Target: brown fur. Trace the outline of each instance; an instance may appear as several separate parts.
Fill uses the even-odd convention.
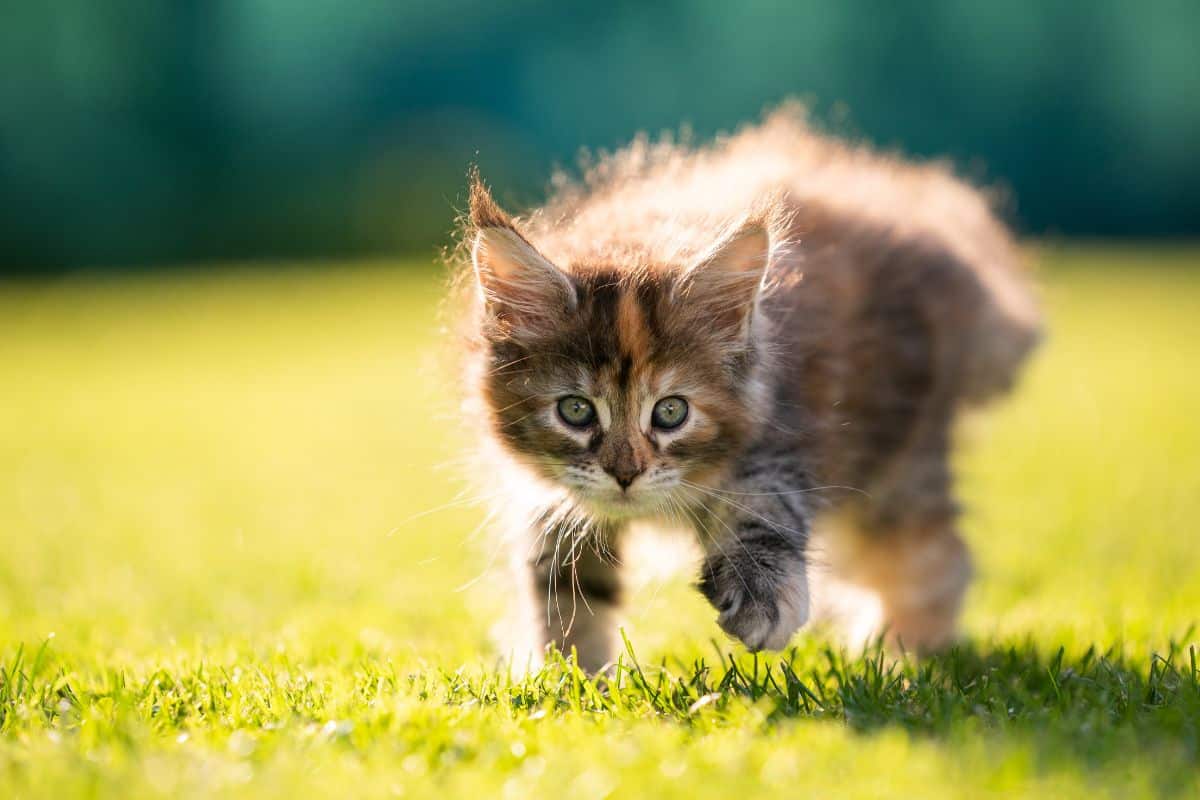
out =
[[[947,461],[956,411],[1006,388],[1037,337],[1038,319],[1015,244],[981,195],[940,165],[915,165],[815,134],[793,106],[701,150],[642,140],[594,165],[580,184],[565,182],[547,206],[515,221],[499,209],[478,179],[472,182],[470,216],[464,239],[475,251],[480,289],[468,314],[470,395],[490,427],[496,473],[534,487],[514,540],[544,561],[546,542],[561,544],[562,536],[617,542],[627,519],[671,514],[694,526],[709,552],[701,587],[721,612],[721,625],[753,647],[776,646],[808,615],[804,569],[808,531],[834,516],[849,521],[829,562],[840,577],[877,593],[894,639],[922,649],[948,642],[970,564],[953,524],[957,512]],[[603,421],[585,435],[561,424],[552,411],[558,397],[575,394],[595,398]],[[644,422],[654,399],[669,395],[685,396],[693,415],[679,432],[656,430]],[[629,493],[605,482],[603,474],[642,481]],[[593,669],[610,653],[580,653]],[[566,626],[546,635],[562,644],[571,640]],[[513,264],[488,264],[489,253],[503,253]],[[546,261],[560,271],[545,279]]]

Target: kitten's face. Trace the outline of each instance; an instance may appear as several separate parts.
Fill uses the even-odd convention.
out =
[[[748,443],[756,419],[755,350],[750,339],[749,317],[766,255],[766,237],[758,227],[749,238],[742,231],[713,251],[701,266],[636,270],[617,265],[573,265],[568,273],[547,262],[513,230],[483,229],[475,245],[475,263],[485,301],[486,373],[481,387],[502,445],[550,481],[566,489],[580,505],[597,515],[615,518],[681,512],[674,495],[690,483],[704,483]]]
[[[577,307],[563,312],[553,334],[532,339],[508,339],[491,343],[491,371],[484,388],[498,434],[505,445],[595,511],[614,517],[668,511],[669,495],[684,482],[697,482],[718,468],[745,443],[751,420],[746,391],[751,354],[747,348],[732,351],[674,308],[669,285],[621,282],[613,271],[597,271],[578,281]]]

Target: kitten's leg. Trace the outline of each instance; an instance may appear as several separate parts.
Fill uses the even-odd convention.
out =
[[[618,617],[622,589],[616,547],[616,531],[591,531],[581,538],[575,533],[564,534],[561,538],[552,533],[538,539],[533,548],[523,548],[516,562],[517,591],[521,626],[516,639],[511,638],[513,666],[519,668],[540,666],[546,644],[553,643],[565,656],[576,650],[581,668],[588,672],[598,672],[616,657]],[[515,663],[522,658],[530,663]]]
[[[925,413],[925,418],[902,455],[872,488],[870,500],[862,512],[857,537],[858,556],[847,564],[861,577],[854,578],[878,594],[885,638],[892,644],[921,653],[933,652],[950,644],[955,636],[958,613],[972,574],[970,555],[956,528],[959,507],[952,493],[952,476],[948,463],[952,401],[936,397]]]
[[[809,592],[805,553],[809,529],[809,514],[803,494],[811,482],[790,453],[759,450],[746,457],[733,472],[732,479],[720,488],[702,490],[704,507],[695,520],[706,556],[701,573],[699,589],[719,612],[718,622],[722,629],[743,642],[750,650],[782,649],[809,617]]]
[[[933,652],[950,644],[955,637],[957,618],[972,572],[968,549],[950,519],[922,523],[910,522],[872,525],[852,535],[857,541],[849,542],[850,550],[840,558],[849,579],[877,593],[880,602],[881,625],[890,644],[921,653]]]
[[[580,667],[590,673],[600,670],[615,658],[617,650],[617,622],[622,589],[618,565],[614,557],[592,543],[577,545],[578,552],[570,558],[561,557],[556,563],[552,552],[531,565],[535,590],[542,595],[544,602],[540,622],[545,624],[546,640],[555,643],[561,652],[568,655],[575,649]]]

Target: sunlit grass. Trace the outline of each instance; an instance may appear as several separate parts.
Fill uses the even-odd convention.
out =
[[[777,796],[1186,795],[1200,791],[1200,700],[1193,624],[1200,619],[1200,570],[1195,523],[1200,507],[1200,258],[1195,250],[1047,250],[1042,260],[1051,335],[1015,399],[967,426],[960,470],[980,580],[968,600],[965,647],[923,665],[845,656],[821,640],[800,639],[791,653],[752,660],[724,640],[683,576],[638,586],[625,625],[632,645],[615,680],[595,685],[561,663],[520,682],[496,674],[487,633],[504,588],[478,508],[466,505],[418,516],[453,500],[461,488],[454,462],[461,445],[456,403],[445,389],[435,313],[441,282],[435,271],[385,264],[73,280],[0,288],[0,796],[527,796],[723,797],[754,789]]]

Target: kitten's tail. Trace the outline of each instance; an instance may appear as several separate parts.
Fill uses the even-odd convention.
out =
[[[1011,389],[1023,364],[1044,336],[1043,321],[1026,268],[1015,260],[1011,263],[1000,264],[990,270],[976,272],[988,289],[988,298],[979,310],[974,324],[968,332],[969,341],[964,351],[969,354],[966,360],[962,396],[969,404],[981,404]]]

